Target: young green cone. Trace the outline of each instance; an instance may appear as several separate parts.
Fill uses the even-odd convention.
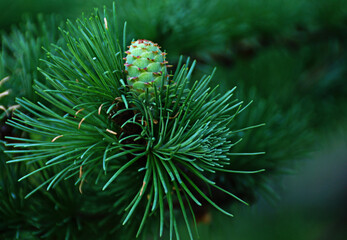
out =
[[[148,40],[141,39],[133,42],[130,46],[127,47],[130,49],[126,52],[127,56],[123,59],[127,61],[125,63],[125,67],[127,74],[127,83],[130,88],[130,91],[138,95],[140,99],[144,99],[146,95],[146,91],[148,88],[148,92],[153,98],[154,96],[155,88],[159,89],[162,85],[167,85],[167,61],[165,61],[165,57],[166,53],[161,51],[159,45]]]

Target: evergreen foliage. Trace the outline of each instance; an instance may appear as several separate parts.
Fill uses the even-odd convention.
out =
[[[182,67],[180,62],[169,86],[162,85],[160,89],[155,89],[155,99],[150,101],[149,91],[144,99],[129,91],[125,79],[124,63],[125,41],[122,48],[117,35],[115,9],[111,18],[101,17],[97,11],[90,19],[84,17],[75,24],[67,21],[67,31],[63,31],[68,50],[55,46],[55,53],[49,52],[45,62],[47,66],[40,69],[51,87],[36,81],[35,90],[49,105],[20,98],[16,100],[22,107],[7,124],[30,134],[30,138],[6,137],[13,142],[6,145],[15,149],[6,152],[18,156],[7,163],[24,162],[37,165],[32,171],[18,180],[29,179],[40,184],[25,197],[30,196],[44,187],[48,190],[59,187],[61,180],[75,179],[81,193],[87,181],[92,181],[106,191],[111,188],[109,192],[114,202],[112,208],[114,212],[125,211],[122,221],[123,225],[131,220],[138,221],[138,237],[148,218],[158,216],[159,236],[163,234],[164,225],[168,225],[170,240],[174,237],[179,238],[176,219],[180,211],[186,224],[191,240],[192,238],[190,219],[195,219],[195,207],[208,204],[231,216],[214,202],[213,195],[208,193],[210,188],[218,190],[241,202],[246,203],[232,193],[218,186],[210,177],[220,172],[239,174],[256,174],[264,170],[255,169],[244,171],[229,168],[231,156],[239,154],[232,151],[234,145],[241,141],[237,133],[257,126],[232,130],[231,125],[238,114],[244,110],[242,103],[232,99],[234,89],[224,94],[215,94],[216,88],[210,90],[209,85],[212,76],[206,76],[192,84],[190,89],[188,85],[195,63],[189,69],[189,60]],[[103,202],[104,197],[100,195],[96,202]],[[263,154],[259,153],[239,153],[243,155]],[[47,106],[55,106],[54,110]],[[39,174],[39,181],[35,176]]]
[[[37,67],[39,64],[39,58],[44,58],[45,54],[41,47],[50,48],[50,44],[58,40],[57,29],[58,25],[56,16],[46,17],[39,15],[37,19],[26,18],[26,22],[18,27],[13,27],[11,34],[3,34],[1,39],[2,47],[0,54],[1,59],[0,66],[0,77],[1,81],[0,86],[1,98],[0,129],[0,157],[1,161],[0,166],[0,192],[2,202],[0,206],[0,237],[6,239],[35,239],[33,232],[35,229],[32,217],[37,209],[31,207],[35,205],[43,207],[47,202],[47,198],[36,198],[35,201],[28,201],[24,199],[25,195],[35,186],[31,183],[23,184],[17,182],[24,172],[32,170],[24,164],[16,165],[7,165],[6,161],[12,159],[13,156],[5,153],[5,136],[22,136],[26,134],[5,124],[5,121],[11,117],[13,112],[20,106],[15,103],[15,98],[24,96],[32,100],[38,99],[33,92],[32,84],[34,80],[42,82],[46,80],[38,74]],[[47,213],[47,208],[41,213]]]
[[[166,239],[179,235],[184,238],[183,228],[188,229],[187,235],[196,238],[194,219],[198,222],[209,210],[209,206],[226,209],[235,201],[254,202],[260,194],[272,198],[276,195],[271,188],[274,176],[292,172],[295,160],[306,156],[312,149],[316,132],[321,132],[345,121],[346,113],[346,2],[338,0],[328,1],[233,1],[225,0],[209,2],[199,0],[189,1],[130,0],[119,2],[117,16],[121,21],[116,25],[115,16],[107,17],[107,28],[104,18],[96,14],[90,20],[84,17],[76,23],[68,22],[59,35],[56,17],[40,17],[34,21],[26,19],[24,24],[14,28],[10,34],[3,34],[0,55],[0,121],[1,125],[0,154],[0,192],[2,203],[0,207],[0,239],[53,239],[108,238],[134,239],[136,234],[145,239],[150,236]],[[169,54],[170,64],[174,64],[174,76],[168,85],[156,90],[152,102],[149,97],[140,100],[129,90],[123,60],[126,43],[138,38],[146,38],[161,44]],[[120,42],[117,27],[123,27],[123,20],[127,21],[127,35]],[[241,109],[241,103],[234,98],[233,93],[238,99],[255,100],[251,107]],[[189,59],[184,65],[180,53],[199,59],[190,66]],[[260,122],[267,125],[248,132],[247,126],[258,126]],[[218,66],[218,71],[206,77],[212,70],[209,65]],[[17,103],[22,105],[12,118],[11,112],[18,107]],[[78,1],[69,1],[70,6],[79,6]],[[229,91],[237,84],[238,90]],[[28,179],[18,183],[17,179]],[[202,79],[195,82],[190,79]]]

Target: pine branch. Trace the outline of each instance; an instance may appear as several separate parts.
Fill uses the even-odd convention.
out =
[[[75,23],[67,21],[67,30],[61,30],[67,44],[67,48],[56,46],[53,52],[49,52],[45,67],[40,69],[50,86],[37,81],[34,88],[38,94],[46,103],[34,102],[24,98],[16,100],[22,107],[7,124],[31,135],[41,136],[35,139],[29,138],[7,137],[15,143],[7,143],[7,147],[15,148],[5,152],[18,156],[7,163],[22,162],[38,165],[35,169],[21,178],[21,180],[41,175],[45,179],[30,195],[44,187],[48,190],[53,189],[67,179],[75,179],[83,193],[83,182],[95,180],[107,196],[123,195],[111,211],[124,210],[123,225],[132,221],[138,228],[137,236],[146,225],[150,216],[159,216],[159,235],[163,237],[163,225],[170,225],[170,239],[175,235],[179,239],[179,233],[176,227],[179,215],[183,216],[192,240],[190,220],[195,214],[191,204],[200,205],[208,203],[226,214],[231,215],[214,202],[213,197],[206,191],[211,187],[220,190],[238,201],[245,202],[230,192],[216,185],[209,177],[225,172],[252,174],[264,171],[234,171],[228,168],[230,161],[229,156],[234,146],[238,142],[237,129],[231,129],[230,125],[241,111],[241,103],[233,99],[234,89],[222,94],[217,94],[215,89],[208,88],[212,76],[206,76],[195,82],[188,88],[195,61],[189,69],[189,61],[177,70],[169,84],[154,89],[154,100],[147,89],[145,99],[138,97],[127,83],[123,59],[123,51],[116,28],[115,9],[112,16],[102,15],[97,11],[89,18],[83,17]]]

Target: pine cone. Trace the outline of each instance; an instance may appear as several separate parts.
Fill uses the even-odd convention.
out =
[[[140,39],[142,40],[133,41],[129,48],[127,52],[127,57],[123,59],[126,60],[125,67],[127,74],[127,83],[130,88],[130,91],[138,95],[140,99],[144,99],[146,95],[146,88],[150,96],[154,97],[155,87],[158,89],[163,85],[167,85],[168,81],[168,77],[166,76],[167,68],[165,58],[166,53],[161,51],[159,45],[148,40]]]

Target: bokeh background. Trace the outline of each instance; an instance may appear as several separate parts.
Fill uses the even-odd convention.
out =
[[[173,64],[178,61],[179,55],[190,56],[198,61],[196,77],[207,74],[217,67],[215,82],[222,86],[222,91],[230,89],[234,86],[238,87],[238,97],[248,102],[254,100],[245,121],[250,124],[267,123],[266,131],[258,130],[243,142],[254,146],[253,150],[266,151],[269,159],[274,159],[268,167],[275,168],[278,161],[283,161],[283,168],[271,176],[270,187],[261,191],[268,191],[268,195],[254,196],[258,200],[250,207],[232,205],[236,217],[231,219],[212,210],[206,221],[199,224],[201,240],[237,239],[283,239],[310,240],[347,239],[347,75],[347,0],[294,0],[290,1],[278,0],[218,0],[214,1],[190,0],[117,0],[116,5],[121,29],[127,20],[128,41],[134,38],[145,38],[157,42],[169,53],[168,58]],[[0,0],[0,33],[8,39],[15,30],[30,31],[25,26],[30,18],[34,25],[46,21],[48,31],[53,32],[45,18],[37,18],[37,14],[49,15],[53,14],[58,21],[63,21],[67,18],[74,20],[84,12],[88,14],[95,7],[111,6],[112,1],[80,0],[14,0],[10,1]],[[1,38],[4,46],[5,38]]]

